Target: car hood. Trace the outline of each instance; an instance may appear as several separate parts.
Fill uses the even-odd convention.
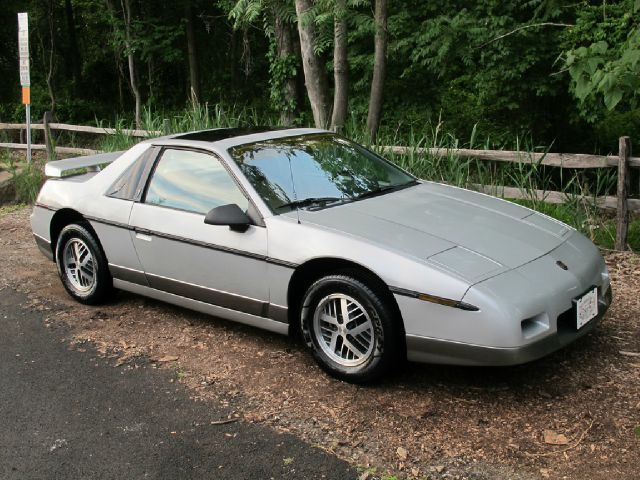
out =
[[[463,189],[430,182],[423,182],[418,185],[375,197],[317,211],[300,210],[301,220],[350,235],[357,236],[422,260],[453,273],[464,279],[474,283],[529,262],[551,251],[567,239],[571,229],[562,223],[523,207],[497,198]]]

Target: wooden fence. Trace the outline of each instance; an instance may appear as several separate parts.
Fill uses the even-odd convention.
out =
[[[470,158],[488,161],[537,164],[573,169],[617,168],[617,196],[577,196],[580,201],[591,203],[600,208],[616,210],[617,223],[615,249],[626,250],[630,212],[640,212],[640,199],[629,199],[631,168],[640,168],[640,157],[631,157],[631,142],[629,137],[620,137],[619,142],[619,151],[617,156],[610,155],[606,156],[582,154],[537,153],[516,151],[430,148],[395,146],[383,146],[382,151],[403,155],[411,153],[433,156],[446,156],[451,155],[461,158]],[[55,153],[77,155],[89,155],[101,152],[91,149],[53,146],[51,131],[56,130],[95,134],[114,134],[118,133],[138,137],[149,137],[161,135],[162,131],[132,130],[82,126],[50,122],[50,112],[46,112],[42,124],[31,124],[33,130],[43,130],[45,143],[32,145],[32,150],[47,150],[47,159],[55,159]],[[562,192],[555,191],[533,190],[524,191],[518,188],[503,186],[473,185],[476,189],[482,192],[507,198],[518,199],[538,200],[550,203],[566,203],[569,197]],[[0,130],[26,130],[26,124],[0,123]],[[26,149],[26,143],[0,143],[0,148]]]

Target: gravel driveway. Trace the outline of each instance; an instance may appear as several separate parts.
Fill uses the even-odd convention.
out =
[[[83,349],[88,341],[118,369],[144,358],[160,368],[175,370],[177,379],[189,388],[193,398],[220,403],[238,411],[244,422],[265,424],[280,432],[288,432],[344,459],[362,470],[411,478],[518,478],[633,479],[640,474],[640,257],[633,254],[607,254],[614,290],[614,303],[602,324],[591,334],[565,350],[528,365],[505,368],[465,368],[407,364],[386,381],[373,387],[359,387],[336,381],[322,373],[301,346],[285,338],[120,292],[111,304],[96,308],[77,305],[66,295],[58,280],[55,265],[47,261],[37,250],[30,234],[27,209],[0,216],[0,287],[6,284],[27,294],[32,309],[55,312],[46,316],[49,323],[67,325],[73,334],[72,346]]]

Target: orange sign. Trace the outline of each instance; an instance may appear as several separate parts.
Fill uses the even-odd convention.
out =
[[[25,105],[27,105],[31,103],[30,98],[30,87],[22,87],[22,103]]]

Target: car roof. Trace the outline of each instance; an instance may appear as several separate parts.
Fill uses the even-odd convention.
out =
[[[332,133],[325,130],[312,128],[292,128],[262,127],[258,126],[256,127],[240,127],[211,129],[170,135],[149,140],[152,143],[177,144],[199,146],[214,146],[221,149],[225,149],[240,145],[274,139],[281,138],[304,135],[324,133]]]
[[[214,142],[240,136],[250,135],[274,131],[283,130],[286,128],[275,128],[263,126],[254,126],[252,127],[242,127],[220,128],[184,133],[175,135],[171,138],[178,139],[210,142]]]

